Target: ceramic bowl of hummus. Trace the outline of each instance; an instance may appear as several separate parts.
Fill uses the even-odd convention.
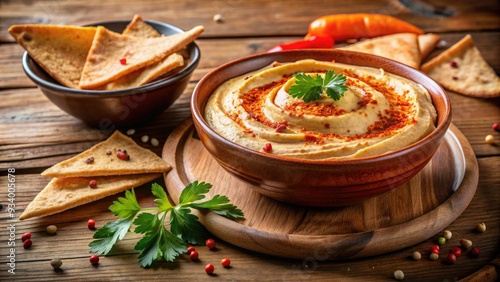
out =
[[[205,148],[227,172],[251,185],[258,192],[276,200],[303,206],[328,207],[351,205],[381,194],[402,185],[418,173],[432,158],[449,126],[451,119],[451,106],[446,92],[433,80],[416,69],[381,57],[356,52],[333,50],[299,50],[255,55],[236,60],[220,66],[203,77],[195,88],[191,103],[192,114],[196,130]],[[315,101],[306,101],[291,94],[291,88],[298,85],[298,74],[327,81],[326,75],[329,71],[345,77],[346,90],[340,99],[333,99],[325,91]]]

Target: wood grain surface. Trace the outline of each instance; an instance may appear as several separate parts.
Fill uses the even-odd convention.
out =
[[[218,241],[215,252],[199,246],[200,261],[192,262],[185,254],[173,263],[158,262],[150,269],[141,269],[137,262],[137,252],[133,249],[138,237],[130,233],[117,247],[110,256],[102,257],[99,266],[93,267],[89,262],[88,245],[94,232],[86,227],[86,220],[94,218],[99,228],[106,222],[115,220],[108,207],[120,194],[52,216],[24,221],[16,220],[20,213],[49,180],[39,175],[45,168],[77,154],[108,137],[111,131],[90,127],[60,110],[47,99],[26,76],[21,67],[21,57],[24,51],[7,33],[9,25],[27,23],[83,24],[112,19],[128,19],[139,13],[143,18],[167,22],[187,29],[200,24],[207,29],[197,41],[202,53],[201,61],[184,93],[173,106],[151,121],[135,128],[136,132],[131,138],[161,156],[164,143],[175,129],[190,116],[189,104],[192,91],[199,79],[215,67],[241,57],[266,51],[274,45],[303,38],[311,21],[326,14],[367,12],[391,15],[417,25],[426,31],[438,33],[444,41],[425,60],[437,55],[467,34],[471,34],[479,50],[496,72],[500,74],[500,3],[496,0],[475,1],[423,0],[395,0],[315,1],[305,5],[304,1],[228,0],[199,1],[111,0],[107,1],[87,0],[1,0],[0,5],[0,205],[0,281],[79,281],[91,279],[98,281],[209,281],[394,281],[393,274],[396,269],[404,270],[406,281],[496,281],[500,279],[500,146],[500,133],[492,131],[492,124],[500,122],[500,98],[476,99],[448,91],[453,107],[453,123],[466,139],[477,160],[479,172],[477,190],[466,209],[444,228],[453,231],[453,237],[443,248],[442,257],[437,261],[428,260],[429,248],[442,233],[441,229],[427,239],[396,251],[363,258],[332,260],[324,253],[304,259],[284,258],[276,254],[266,254],[240,247],[211,234]],[[345,233],[391,225],[391,221],[405,222],[407,215],[391,213],[375,215],[367,212],[362,225],[352,226],[348,231],[335,226],[322,227],[330,222],[318,222],[318,229]],[[461,256],[453,266],[444,262],[444,254],[462,238],[469,239],[482,250],[479,258]],[[7,168],[15,168],[16,186],[14,219],[10,219],[8,211],[9,198]],[[10,225],[15,223],[15,275],[8,272]],[[149,183],[136,190],[141,205],[154,205]],[[275,222],[275,226],[266,227],[271,231],[286,228],[297,233],[308,233],[312,228],[304,226],[282,226],[282,222]],[[28,250],[22,249],[20,237],[26,231],[32,232],[33,246]],[[406,199],[401,200],[402,209],[412,205],[416,215],[433,208],[414,205]],[[53,271],[49,260],[57,256],[63,260],[62,271]],[[155,146],[140,141],[142,135],[158,138],[161,145]],[[202,268],[208,263],[215,263],[215,276],[207,276]],[[50,224],[58,225],[57,235],[48,235],[44,228]],[[224,257],[230,257],[232,268],[222,268],[218,262]],[[479,222],[486,222],[487,232],[477,233],[474,226]],[[419,262],[409,259],[413,251],[420,251],[423,257]],[[488,133],[497,138],[493,145],[483,142]],[[404,236],[394,241],[378,244],[380,248],[405,240]],[[436,196],[436,204],[451,195],[446,192]],[[442,222],[430,220],[426,223],[433,229]],[[215,14],[221,14],[222,22],[212,21]],[[256,219],[250,225],[257,227],[264,221]],[[296,239],[283,235],[284,242]],[[164,186],[164,178],[154,180]],[[272,212],[261,216],[272,218]],[[338,42],[335,46],[343,46],[346,42]],[[231,180],[223,177],[218,183]]]

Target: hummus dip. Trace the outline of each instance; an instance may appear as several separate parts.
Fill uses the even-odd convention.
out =
[[[405,78],[386,72],[382,69],[348,65],[339,63],[310,60],[303,60],[286,64],[275,63],[262,69],[228,80],[218,87],[210,97],[207,103],[204,114],[208,125],[223,137],[240,145],[251,149],[294,158],[313,159],[335,159],[358,158],[381,154],[403,148],[425,137],[435,128],[436,112],[429,93],[423,86]],[[301,72],[314,76],[319,75],[323,76],[329,70],[333,70],[335,74],[342,74],[346,76],[346,85],[348,89],[340,100],[336,101],[324,94],[318,101],[307,102],[289,95],[288,90],[295,82],[294,74]]]

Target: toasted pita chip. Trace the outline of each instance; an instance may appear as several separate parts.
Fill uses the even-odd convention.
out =
[[[97,144],[91,148],[69,159],[54,165],[41,173],[45,177],[76,177],[99,176],[135,174],[154,173],[160,173],[169,171],[172,167],[153,152],[136,144],[132,139],[126,136],[119,131],[115,131],[108,139]],[[125,151],[130,158],[129,160],[122,160],[117,157],[118,150]],[[88,161],[93,158],[92,162]]]
[[[428,34],[423,34],[418,36],[418,42],[421,58],[422,60],[428,56],[435,48],[441,39],[439,35],[432,33],[426,33]]]
[[[158,62],[164,59],[169,55],[178,51],[188,44],[195,40],[204,30],[204,26],[198,26],[186,32],[167,36],[152,38],[142,38],[118,34],[102,27],[98,27],[82,73],[79,88],[84,89],[95,89],[134,71]],[[126,64],[120,64],[120,58],[126,58]]]
[[[102,89],[108,90],[112,90],[130,88],[140,86],[148,83],[153,81],[157,78],[176,68],[184,65],[184,59],[180,54],[175,53],[170,55],[164,60],[160,62],[144,68],[137,70],[118,79],[105,85]]]
[[[159,37],[161,34],[157,32],[154,28],[145,22],[139,15],[135,15],[131,22],[129,23],[122,33],[124,35],[140,37],[145,38],[150,38]]]
[[[341,49],[354,51],[376,55],[394,60],[418,69],[420,67],[421,59],[419,48],[417,35],[412,33],[398,33],[365,40],[346,46],[337,49]]]
[[[53,178],[47,185],[34,199],[26,208],[19,218],[21,221],[30,218],[51,215],[110,196],[141,185],[154,180],[163,174],[142,174],[140,175],[108,176],[88,178],[89,177],[75,178]],[[97,188],[89,188],[89,182],[92,178],[97,181]]]
[[[82,27],[70,26],[48,25],[31,24],[29,25],[14,25],[9,28],[9,32],[20,45],[27,51],[31,58],[39,64],[50,76],[63,85],[69,87],[74,88],[78,87],[82,71],[96,31],[96,27]]]
[[[500,96],[500,79],[493,68],[485,61],[480,52],[475,45],[471,36],[467,35],[462,39],[428,62],[422,65],[422,70],[448,90],[472,97],[491,98]]]
[[[184,59],[180,54],[175,53],[170,55],[165,59],[159,62],[135,71],[107,84],[99,89],[110,90],[123,89],[137,87],[148,83],[176,68],[180,67],[184,65]],[[161,35],[151,26],[147,23],[139,16],[135,15],[133,19],[125,29],[122,34],[132,36],[148,38],[160,37]]]

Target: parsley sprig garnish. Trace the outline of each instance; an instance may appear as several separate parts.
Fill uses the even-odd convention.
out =
[[[320,99],[323,93],[337,102],[343,96],[345,91],[347,91],[346,80],[346,76],[339,74],[335,74],[331,69],[325,73],[324,78],[318,74],[313,77],[313,76],[303,73],[299,73],[292,75],[296,80],[294,84],[289,89],[289,94],[293,97],[303,99],[306,103]]]
[[[204,244],[206,237],[206,231],[196,215],[191,213],[191,209],[206,209],[231,219],[239,219],[244,217],[243,212],[235,206],[229,203],[229,199],[225,196],[217,195],[206,201],[202,201],[212,186],[208,183],[195,181],[187,185],[181,193],[178,205],[173,206],[170,202],[164,189],[156,183],[152,183],[152,193],[155,197],[156,208],[141,208],[136,198],[134,189],[127,190],[124,197],[119,197],[109,208],[119,219],[113,222],[109,222],[95,232],[93,237],[95,240],[90,243],[90,252],[100,255],[105,255],[109,253],[118,240],[122,240],[130,230],[132,225],[136,226],[133,232],[144,235],[136,244],[135,248],[139,253],[139,264],[143,267],[148,267],[155,261],[160,260],[173,261],[181,254],[187,252],[187,244],[194,244],[199,245]],[[165,226],[165,221],[170,213],[169,221],[170,231]]]

